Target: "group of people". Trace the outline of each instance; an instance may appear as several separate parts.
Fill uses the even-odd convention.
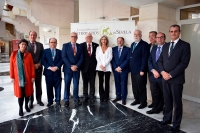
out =
[[[179,130],[182,117],[182,97],[183,85],[185,81],[185,72],[190,60],[190,44],[184,41],[179,38],[181,29],[179,25],[171,25],[169,29],[169,34],[172,41],[165,43],[166,37],[165,33],[153,31],[149,32],[149,36],[150,44],[142,40],[142,33],[139,29],[134,31],[134,41],[131,45],[130,48],[124,45],[125,41],[123,37],[117,37],[117,46],[113,47],[109,47],[109,40],[107,36],[103,35],[99,40],[99,44],[92,42],[92,34],[87,33],[85,37],[85,42],[81,44],[76,43],[78,37],[77,33],[73,32],[70,35],[70,42],[63,44],[62,51],[56,48],[57,44],[56,38],[49,38],[49,48],[43,50],[42,44],[36,41],[37,34],[34,30],[29,33],[29,42],[23,39],[19,42],[19,50],[12,52],[10,59],[10,76],[14,84],[14,94],[18,97],[19,107],[19,115],[23,117],[23,100],[25,97],[25,108],[28,113],[33,106],[33,84],[35,81],[35,86],[37,103],[41,106],[45,105],[41,101],[42,88],[41,90],[41,81],[43,66],[46,83],[48,103],[48,107],[52,105],[54,101],[53,87],[55,90],[55,101],[57,105],[60,105],[61,85],[62,79],[61,72],[61,68],[63,64],[64,80],[65,84],[64,91],[64,106],[69,107],[70,86],[72,78],[73,80],[73,95],[75,104],[80,105],[82,104],[79,98],[79,82],[80,72],[81,72],[83,83],[83,102],[87,102],[88,100],[95,101],[95,82],[96,72],[98,72],[99,84],[99,90],[100,102],[106,102],[109,100],[110,80],[111,71],[113,73],[115,81],[116,97],[112,102],[116,102],[122,100],[122,104],[126,106],[128,73],[131,72],[132,89],[135,100],[130,104],[133,106],[140,104],[137,108],[142,109],[147,106],[147,91],[146,93],[147,75],[149,80],[152,97],[152,103],[147,107],[153,108],[145,113],[150,114],[155,114],[163,111],[164,116],[161,124],[164,125],[173,123],[172,131],[176,131]],[[173,122],[172,119],[173,107],[174,109]],[[30,106],[27,105],[30,100]]]

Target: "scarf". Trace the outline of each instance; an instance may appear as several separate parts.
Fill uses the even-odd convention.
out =
[[[23,73],[24,69],[23,62],[20,51],[19,49],[17,54],[17,58],[16,62],[17,60],[16,64],[17,62],[17,67],[18,75],[19,85],[20,87],[24,87],[25,86],[25,82],[24,71]]]

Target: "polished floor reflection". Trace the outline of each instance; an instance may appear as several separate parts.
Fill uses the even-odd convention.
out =
[[[76,106],[72,100],[70,102],[70,107],[59,106],[55,105],[33,114],[17,119],[2,123],[0,123],[0,129],[1,133],[14,132],[24,132],[31,133],[29,132],[56,133],[64,133],[62,132],[71,133],[69,132],[78,133],[100,133],[98,132],[105,133],[168,133],[171,126],[162,126],[159,121],[153,119],[147,116],[137,112],[119,104],[115,104],[110,101],[106,103],[100,103],[98,99],[94,102],[89,101],[81,106]],[[183,131],[178,131],[181,133]]]
[[[43,91],[42,100],[46,106],[39,106],[35,100],[34,102],[34,106],[30,113],[24,110],[24,114],[25,116],[21,119],[18,114],[18,108],[19,110],[17,99],[13,93],[13,85],[11,82],[9,75],[9,63],[0,63],[0,85],[3,89],[0,92],[0,133],[9,133],[7,132],[19,133],[24,131],[28,133],[31,131],[33,133],[37,132],[42,133],[47,133],[56,132],[60,133],[65,132],[89,132],[107,132],[111,133],[118,132],[127,132],[136,133],[140,132],[163,133],[168,133],[170,126],[162,126],[158,123],[163,119],[163,113],[149,115],[145,112],[151,109],[148,108],[138,109],[138,105],[134,106],[129,105],[133,102],[133,98],[127,99],[127,104],[123,107],[120,100],[117,105],[110,102],[106,104],[100,104],[98,99],[93,103],[89,102],[77,108],[76,109],[72,101],[69,108],[52,106],[49,108],[46,107],[47,103],[46,86],[45,81],[45,77],[42,78],[42,85]],[[200,104],[183,99],[183,119],[181,125],[181,130],[190,133],[200,133]],[[62,83],[61,99],[63,99],[64,93],[64,82]],[[79,93],[80,97],[83,93]],[[148,101],[149,105],[152,102]]]

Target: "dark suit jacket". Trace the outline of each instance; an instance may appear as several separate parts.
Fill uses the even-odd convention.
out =
[[[62,53],[62,57],[64,64],[63,68],[63,72],[70,73],[74,72],[71,69],[71,65],[76,65],[78,67],[78,71],[80,71],[80,67],[83,61],[83,54],[82,45],[81,45],[77,43],[76,44],[77,49],[75,57],[74,55],[71,42],[70,42],[63,44]]]
[[[96,49],[99,45],[93,42],[92,43],[92,53],[91,57],[89,57],[88,52],[87,43],[85,42],[81,44],[83,48],[83,58],[84,58],[81,68],[82,72],[86,73],[88,70],[89,69],[91,71],[96,71],[96,67],[97,63],[96,58]]]
[[[134,51],[132,51],[134,43],[131,44],[130,51],[130,65],[131,73],[135,74],[139,74],[141,72],[147,72],[148,70],[148,64],[149,52],[150,54],[149,49],[149,44],[141,39],[139,43],[137,45]]]
[[[155,69],[159,74],[160,72],[158,65],[158,61],[157,63],[156,58],[157,45],[153,46],[153,47],[151,51],[150,56],[148,60],[148,64],[149,72],[150,73],[149,76],[150,80],[160,82],[162,81],[162,77],[161,74],[159,78],[155,78],[152,72],[150,71],[153,69]]]
[[[129,55],[130,57],[129,51],[130,53],[130,48],[129,48],[125,46],[123,46],[123,50],[122,48],[120,59],[118,53],[118,46],[112,48],[113,53],[113,57],[111,62],[112,64],[113,72],[115,72],[115,70],[118,66],[122,69],[122,73],[128,73],[129,71],[129,62],[130,58]]]
[[[168,82],[169,83],[180,84],[184,84],[185,82],[185,70],[187,67],[189,63],[191,54],[190,45],[190,44],[180,39],[179,40],[175,46],[169,58],[168,56],[168,52],[170,44],[171,43],[167,43],[163,46],[161,55],[160,56],[158,62],[159,68],[161,72],[164,71],[168,72],[172,77]],[[163,79],[164,82],[167,82],[167,81],[166,81]]]
[[[44,49],[43,44],[39,43],[41,42],[36,42],[35,46],[36,44],[36,53],[34,53],[34,51],[31,45],[30,41],[29,40],[28,45],[26,51],[30,52],[33,58],[34,64],[40,63],[41,65],[41,61],[42,53]]]
[[[53,61],[51,50],[49,47],[47,50],[46,48],[43,52],[41,60],[43,67],[44,65],[44,70],[43,74],[46,76],[56,76],[61,77],[61,67],[63,64],[62,58],[62,54],[61,50],[57,49],[56,50],[56,54],[54,58],[54,59]],[[58,68],[59,69],[55,72],[53,72],[47,68],[50,67],[54,67],[52,66],[57,66]]]

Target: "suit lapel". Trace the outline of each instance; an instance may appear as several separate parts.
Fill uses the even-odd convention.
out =
[[[171,55],[169,56],[171,57],[181,45],[180,42],[181,44],[181,40],[179,38],[179,40],[175,46],[173,50]]]
[[[53,62],[52,53],[51,54],[51,49],[49,48],[47,52],[48,52],[47,55],[51,55],[47,57],[50,57],[51,62]]]

